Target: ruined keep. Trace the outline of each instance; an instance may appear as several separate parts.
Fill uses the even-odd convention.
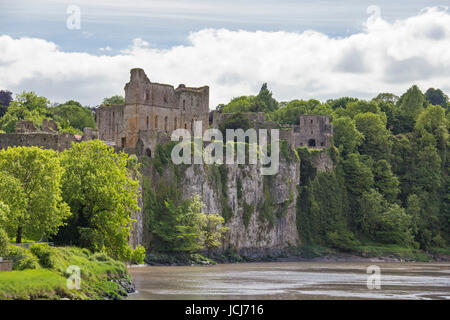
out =
[[[292,146],[297,147],[306,146],[310,148],[326,148],[331,146],[331,139],[333,135],[333,127],[330,123],[330,120],[328,116],[312,115],[301,115],[299,125],[294,125],[292,128],[292,137],[293,141]]]
[[[197,88],[190,87],[180,84],[176,89],[170,85],[151,82],[142,69],[136,68],[130,71],[130,80],[125,86],[125,105],[100,106],[97,111],[97,128],[99,132],[99,138],[110,145],[123,149],[134,149],[137,154],[152,157],[157,144],[167,142],[173,130],[180,128],[187,129],[192,132],[195,121],[202,121],[202,127],[203,131],[209,127],[209,87],[205,86]]]

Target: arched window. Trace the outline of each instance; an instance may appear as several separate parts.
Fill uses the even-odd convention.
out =
[[[167,131],[168,129],[168,117],[166,116],[164,120],[164,130]]]
[[[187,101],[183,100],[183,109],[185,112],[185,102]]]
[[[149,118],[147,115],[146,120],[146,128],[149,129]]]
[[[145,153],[147,157],[148,156],[150,159],[152,155],[151,149],[149,148],[147,148]]]
[[[150,97],[150,95],[149,90],[146,90],[145,96],[145,100],[148,101],[149,101]]]
[[[177,121],[178,123],[177,117],[175,117],[174,122],[174,129],[177,129],[178,128],[178,124]]]
[[[184,126],[185,129],[187,129],[187,123],[185,123]]]
[[[158,116],[155,116],[154,121],[154,128],[157,129],[158,127]]]
[[[315,147],[316,146],[316,142],[315,139],[312,139],[308,140],[308,146],[311,147]]]

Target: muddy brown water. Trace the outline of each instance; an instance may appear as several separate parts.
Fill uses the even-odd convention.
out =
[[[450,299],[450,263],[409,263],[337,262],[279,262],[269,263],[260,263],[224,264],[212,266],[155,266],[131,267],[130,270],[137,292],[127,298],[132,300],[151,299],[193,299],[197,300],[218,299],[377,299]],[[367,274],[367,266],[375,265],[380,268],[380,289],[373,288],[369,289],[367,284],[369,276],[373,276],[369,284],[376,284],[376,278],[371,274]]]

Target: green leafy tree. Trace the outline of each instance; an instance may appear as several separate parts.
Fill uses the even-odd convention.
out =
[[[225,141],[226,138],[226,129],[241,129],[245,131],[253,127],[253,126],[249,119],[246,117],[241,113],[237,113],[232,115],[224,120],[219,124],[219,130],[223,133],[224,137],[223,137]]]
[[[242,96],[234,98],[226,105],[222,107],[222,112],[227,113],[239,113],[252,112],[258,110],[259,108],[257,104],[256,97],[254,96]]]
[[[356,129],[364,135],[364,141],[359,148],[360,152],[371,156],[375,159],[383,159],[390,151],[390,147],[391,143],[389,139],[390,133],[386,128],[386,118],[379,114],[375,114],[370,112],[362,113],[355,116]]]
[[[436,147],[443,152],[446,148],[446,144],[448,140],[448,119],[446,118],[445,109],[439,106],[435,105],[431,105],[420,114],[417,120],[415,125],[415,129],[417,132],[421,132],[424,130],[433,135],[436,141]]]
[[[333,110],[335,110],[341,108],[341,109],[345,109],[349,103],[353,102],[357,102],[358,100],[357,98],[349,97],[342,97],[340,98],[327,100],[327,104],[330,105]]]
[[[358,222],[360,223],[361,231],[372,240],[388,244],[413,245],[413,236],[411,230],[411,217],[404,212],[406,211],[397,204],[392,204],[383,199],[382,195],[375,190],[371,189],[363,194],[359,201],[361,210]]]
[[[56,151],[50,150],[44,150],[37,147],[15,147],[0,151],[0,172],[2,177],[0,183],[0,194],[2,199],[9,207],[10,211],[5,222],[6,229],[10,231],[14,230],[17,244],[21,242],[23,236],[37,240],[48,237],[56,233],[70,213],[69,207],[61,198],[60,184],[62,173],[62,168]]]
[[[82,130],[87,127],[94,128],[94,130],[96,126],[92,112],[87,108],[83,107],[80,103],[70,100],[65,103],[49,109],[52,114],[53,119],[59,123],[61,127],[62,131],[66,131],[72,128],[76,130],[78,134],[84,131]]]
[[[430,104],[434,105],[438,105],[442,107],[447,108],[449,100],[447,95],[440,89],[429,88],[426,92],[425,94],[425,98]]]
[[[114,96],[108,98],[104,98],[103,103],[103,104],[108,106],[115,105],[123,105],[125,102],[125,100],[123,96],[118,95],[114,95]]]
[[[127,167],[129,156],[124,153],[115,153],[113,149],[99,140],[94,140],[75,144],[70,148],[61,153],[61,164],[65,170],[62,179],[62,195],[64,199],[70,206],[73,214],[66,227],[61,230],[56,239],[58,242],[78,244],[96,251],[105,250],[110,256],[124,261],[130,259],[131,249],[128,245],[128,239],[132,224],[132,215],[138,208],[139,184],[137,180],[133,179],[133,174]]]
[[[5,257],[7,253],[7,248],[9,243],[9,239],[7,234],[6,231],[1,228],[0,229],[0,257]],[[1,211],[1,207],[0,209]]]
[[[300,116],[304,114],[309,114],[328,115],[332,113],[329,105],[325,105],[321,104],[318,100],[311,99],[307,101],[301,100],[293,100],[288,103],[284,106],[278,109],[270,115],[271,119],[279,123],[284,124],[299,124]]]
[[[267,83],[264,83],[261,88],[260,91],[256,97],[258,101],[262,102],[261,105],[264,105],[263,110],[260,110],[260,111],[269,113],[275,111],[278,107],[278,103],[272,96],[272,92],[268,90]]]
[[[226,233],[230,229],[224,225],[225,221],[221,215],[217,214],[203,214],[202,216],[203,246],[208,249],[208,255],[210,258],[212,250],[216,247],[219,247],[222,243],[222,241]]]
[[[200,212],[203,205],[198,194],[191,199],[182,200],[178,198],[178,193],[172,186],[168,186],[161,182],[157,187],[157,193],[153,192],[150,186],[145,187],[149,192],[147,200],[144,204],[144,209],[148,214],[149,219],[148,223],[153,239],[152,244],[155,251],[176,252],[194,252],[203,248],[202,238],[203,236],[203,214]]]
[[[1,129],[8,133],[14,133],[17,122],[21,120],[28,120],[33,122],[37,127],[41,127],[43,118],[49,118],[48,109],[50,102],[44,97],[37,96],[34,92],[24,92],[16,96],[16,99],[11,102],[6,113],[4,115],[0,120],[0,129]]]
[[[335,146],[337,146],[341,151],[345,155],[356,152],[358,147],[360,146],[364,139],[364,136],[356,129],[356,125],[355,121],[348,117],[343,117],[337,119],[333,121],[334,130],[334,134],[333,138]]]
[[[392,172],[390,164],[385,160],[379,160],[375,165],[373,172],[375,180],[375,186],[384,197],[390,202],[394,202],[397,198],[399,191],[399,180]]]
[[[411,132],[414,127],[415,121],[422,111],[423,111],[426,101],[425,97],[418,87],[415,85],[408,89],[406,93],[402,95],[398,102],[400,108],[399,113],[399,120],[401,123],[401,128],[399,128],[399,133],[406,132]]]

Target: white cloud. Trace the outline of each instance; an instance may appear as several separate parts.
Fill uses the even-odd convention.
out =
[[[365,23],[363,32],[342,38],[332,38],[316,31],[294,32],[233,31],[222,29],[206,29],[189,34],[189,45],[172,47],[164,50],[152,48],[147,41],[137,38],[130,47],[115,55],[95,55],[86,53],[62,52],[56,44],[42,39],[28,38],[14,39],[6,35],[0,36],[0,87],[15,91],[32,90],[55,101],[74,99],[86,104],[97,105],[104,97],[123,92],[123,88],[129,77],[129,69],[139,66],[145,70],[151,81],[169,83],[175,86],[181,83],[191,86],[209,85],[211,94],[210,107],[214,108],[219,103],[225,103],[235,96],[256,93],[263,82],[268,82],[276,98],[280,100],[299,98],[316,98],[323,99],[348,95],[363,97],[372,97],[380,92],[392,92],[400,94],[413,84],[418,84],[424,91],[429,87],[437,87],[450,91],[450,14],[446,9],[430,8],[415,16],[390,23],[382,19],[374,8],[370,10],[372,14]]]

